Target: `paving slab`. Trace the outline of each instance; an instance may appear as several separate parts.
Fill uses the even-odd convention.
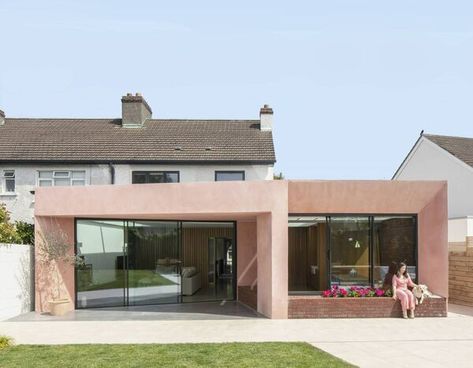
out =
[[[395,319],[316,319],[294,320],[274,320],[250,317],[213,319],[173,320],[70,320],[13,321],[0,322],[0,333],[13,337],[19,344],[77,344],[92,343],[96,344],[117,343],[201,343],[283,341],[305,341],[332,354],[361,367],[453,367],[458,368],[473,367],[473,317],[464,311],[463,314],[450,312],[448,318],[417,318],[413,320]]]

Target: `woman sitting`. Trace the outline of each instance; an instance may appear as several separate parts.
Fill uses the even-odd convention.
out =
[[[411,279],[407,271],[407,265],[401,261],[397,273],[393,276],[392,280],[393,294],[393,299],[395,300],[399,298],[401,305],[403,314],[403,318],[408,319],[407,310],[410,310],[409,318],[414,318],[415,303],[415,299],[413,293],[407,287],[415,287],[416,285]]]

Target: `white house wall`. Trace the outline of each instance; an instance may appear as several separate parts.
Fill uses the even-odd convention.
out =
[[[394,179],[397,180],[448,180],[448,210],[450,219],[473,215],[473,169],[438,146],[425,138],[421,138],[414,150],[400,169]]]
[[[33,223],[34,203],[34,194],[30,193],[35,189],[37,182],[38,171],[43,170],[85,170],[86,174],[86,181],[87,185],[102,185],[111,183],[110,169],[107,164],[99,165],[0,165],[0,174],[4,170],[15,170],[15,184],[16,192],[13,194],[5,194],[0,180],[0,203],[5,203],[13,221],[19,220]],[[249,181],[254,180],[272,180],[273,176],[273,165],[138,165],[131,165],[119,164],[115,166],[115,184],[131,184],[131,177],[132,171],[180,171],[180,182],[215,181],[215,171],[235,170],[240,171],[245,171],[245,180]]]
[[[260,180],[273,180],[273,167],[266,165],[186,165],[115,165],[115,184],[131,184],[131,179],[132,171],[150,171],[154,170],[159,171],[180,171],[180,182],[204,182],[215,181],[215,171],[245,171],[245,181]]]

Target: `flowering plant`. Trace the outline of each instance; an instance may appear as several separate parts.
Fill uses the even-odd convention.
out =
[[[325,297],[379,297],[390,296],[389,292],[385,292],[382,288],[360,287],[356,286],[349,287],[348,289],[334,285],[330,289],[323,291],[322,296]]]

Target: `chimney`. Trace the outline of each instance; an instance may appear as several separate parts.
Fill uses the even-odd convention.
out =
[[[4,125],[5,123],[5,115],[4,111],[0,110],[0,126]]]
[[[140,128],[147,119],[151,119],[152,115],[152,111],[150,107],[146,101],[140,93],[132,94],[127,92],[127,95],[122,97],[121,101],[122,103],[122,126],[128,128]]]
[[[272,108],[269,105],[265,104],[260,110],[260,130],[263,131],[270,131],[272,130],[273,112]]]

